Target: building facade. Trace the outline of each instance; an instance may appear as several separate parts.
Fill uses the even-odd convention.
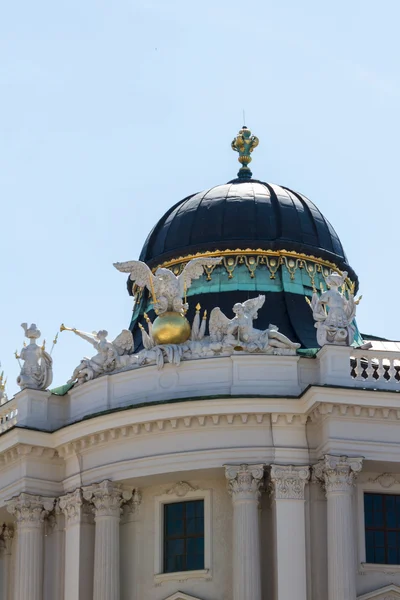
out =
[[[0,539],[1,599],[20,600],[400,600],[400,499],[399,384],[400,345],[362,336],[355,321],[357,278],[332,227],[309,199],[286,188],[254,180],[247,164],[258,140],[243,128],[233,143],[242,165],[236,180],[182,200],[163,216],[149,235],[139,261],[115,265],[129,274],[128,290],[135,300],[132,323],[111,343],[103,330],[94,337],[72,329],[96,348],[97,356],[80,362],[68,385],[49,391],[51,360],[37,342],[36,328],[26,328],[33,359],[22,353],[21,391],[9,400],[4,397],[0,409],[0,519],[4,523]]]

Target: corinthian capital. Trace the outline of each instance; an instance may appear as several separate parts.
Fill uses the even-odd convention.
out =
[[[356,478],[362,467],[363,457],[351,458],[344,456],[325,455],[313,468],[315,478],[321,482],[327,494],[337,492],[350,492],[355,483]]]
[[[264,471],[264,466],[260,464],[251,465],[244,464],[240,465],[225,465],[225,474],[228,481],[228,487],[229,491],[232,496],[233,501],[240,499],[252,499],[257,500],[260,495],[260,488],[262,484]]]
[[[22,493],[18,496],[13,498],[7,502],[7,510],[14,515],[18,524],[23,526],[27,525],[32,526],[38,526],[42,524],[45,518],[54,506],[55,498],[50,498],[33,495],[26,493]]]
[[[117,517],[121,517],[121,509],[123,504],[132,498],[132,491],[125,490],[118,484],[116,484],[106,479],[105,481],[88,486],[82,487],[83,497],[84,499],[93,502],[94,508],[95,518],[104,516]]]
[[[274,499],[296,499],[303,500],[305,485],[309,478],[310,471],[308,466],[275,465],[271,465],[271,471],[270,475],[271,481],[271,489]]]

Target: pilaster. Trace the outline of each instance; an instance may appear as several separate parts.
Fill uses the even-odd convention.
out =
[[[233,600],[261,600],[261,576],[259,515],[258,502],[261,491],[260,490],[263,482],[264,468],[262,464],[251,465],[244,464],[240,465],[225,465],[225,471],[228,482],[228,488],[232,498],[233,508]]]
[[[276,563],[276,600],[307,600],[306,544],[305,519],[305,486],[309,478],[309,466],[271,465],[270,484],[275,522]],[[290,576],[287,575],[290,569]]]

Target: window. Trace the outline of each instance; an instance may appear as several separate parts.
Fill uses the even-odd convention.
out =
[[[364,493],[364,508],[366,551],[366,563],[389,564],[397,565],[400,564],[400,495],[394,495],[374,493]]]
[[[204,500],[194,500],[192,501],[170,503],[164,505],[164,573],[169,573],[204,569]]]

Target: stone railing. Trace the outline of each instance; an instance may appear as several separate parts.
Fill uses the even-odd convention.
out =
[[[0,406],[0,434],[7,430],[16,425],[18,412],[17,407],[16,400],[17,399],[13,398]]]
[[[382,390],[400,390],[400,352],[389,352],[357,349],[351,351],[351,376],[356,387],[371,388]]]

